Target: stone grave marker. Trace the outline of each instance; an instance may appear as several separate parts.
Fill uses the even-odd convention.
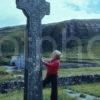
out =
[[[22,10],[24,14],[27,18],[27,24],[26,29],[27,29],[25,37],[25,83],[24,96],[24,100],[42,100],[42,75],[41,58],[41,43],[42,29],[41,22],[42,18],[46,15],[49,15],[50,9],[50,4],[44,0],[16,0],[16,2],[17,8]]]

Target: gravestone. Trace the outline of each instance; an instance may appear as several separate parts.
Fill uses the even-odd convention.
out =
[[[27,18],[27,30],[25,38],[25,83],[24,96],[24,100],[42,100],[42,75],[41,58],[41,38],[42,32],[41,21],[44,16],[49,14],[50,10],[50,4],[44,0],[16,0],[17,8],[22,10],[25,15]]]

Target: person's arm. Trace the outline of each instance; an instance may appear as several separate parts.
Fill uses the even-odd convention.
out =
[[[42,58],[42,63],[47,66],[49,62],[46,60]]]
[[[42,60],[42,61],[46,62],[50,62],[52,59],[51,58],[47,58],[43,57]]]
[[[48,67],[56,66],[58,63],[56,62],[48,62],[50,63],[46,62],[43,62],[44,65]]]

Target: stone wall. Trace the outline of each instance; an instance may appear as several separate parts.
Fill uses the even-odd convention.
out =
[[[0,93],[7,93],[9,91],[19,89],[24,88],[24,81],[20,80],[15,80],[17,81],[7,81],[0,84]]]
[[[78,84],[91,83],[100,82],[100,75],[96,74],[98,75],[94,74],[96,75],[86,75],[76,76],[64,77],[58,78],[58,85],[61,86],[73,85]]]
[[[75,76],[63,77],[59,77],[58,80],[58,86],[62,86],[67,87],[69,85],[82,84],[87,83],[91,83],[100,82],[100,75],[96,74],[94,75],[85,75]],[[24,88],[24,81],[22,80],[17,80],[15,81],[7,81],[3,83],[0,84],[0,93],[6,93],[11,90],[20,89]]]

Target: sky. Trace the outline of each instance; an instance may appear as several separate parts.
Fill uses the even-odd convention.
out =
[[[50,2],[51,7],[50,10],[50,14],[49,16],[45,16],[42,20],[43,25],[44,24],[49,23],[58,22],[66,20],[75,19],[100,19],[100,0],[48,0],[46,1]],[[15,0],[0,0],[1,1],[0,6],[0,27],[3,27],[12,26],[26,24],[26,17],[23,15],[22,11],[17,9],[16,7]]]

